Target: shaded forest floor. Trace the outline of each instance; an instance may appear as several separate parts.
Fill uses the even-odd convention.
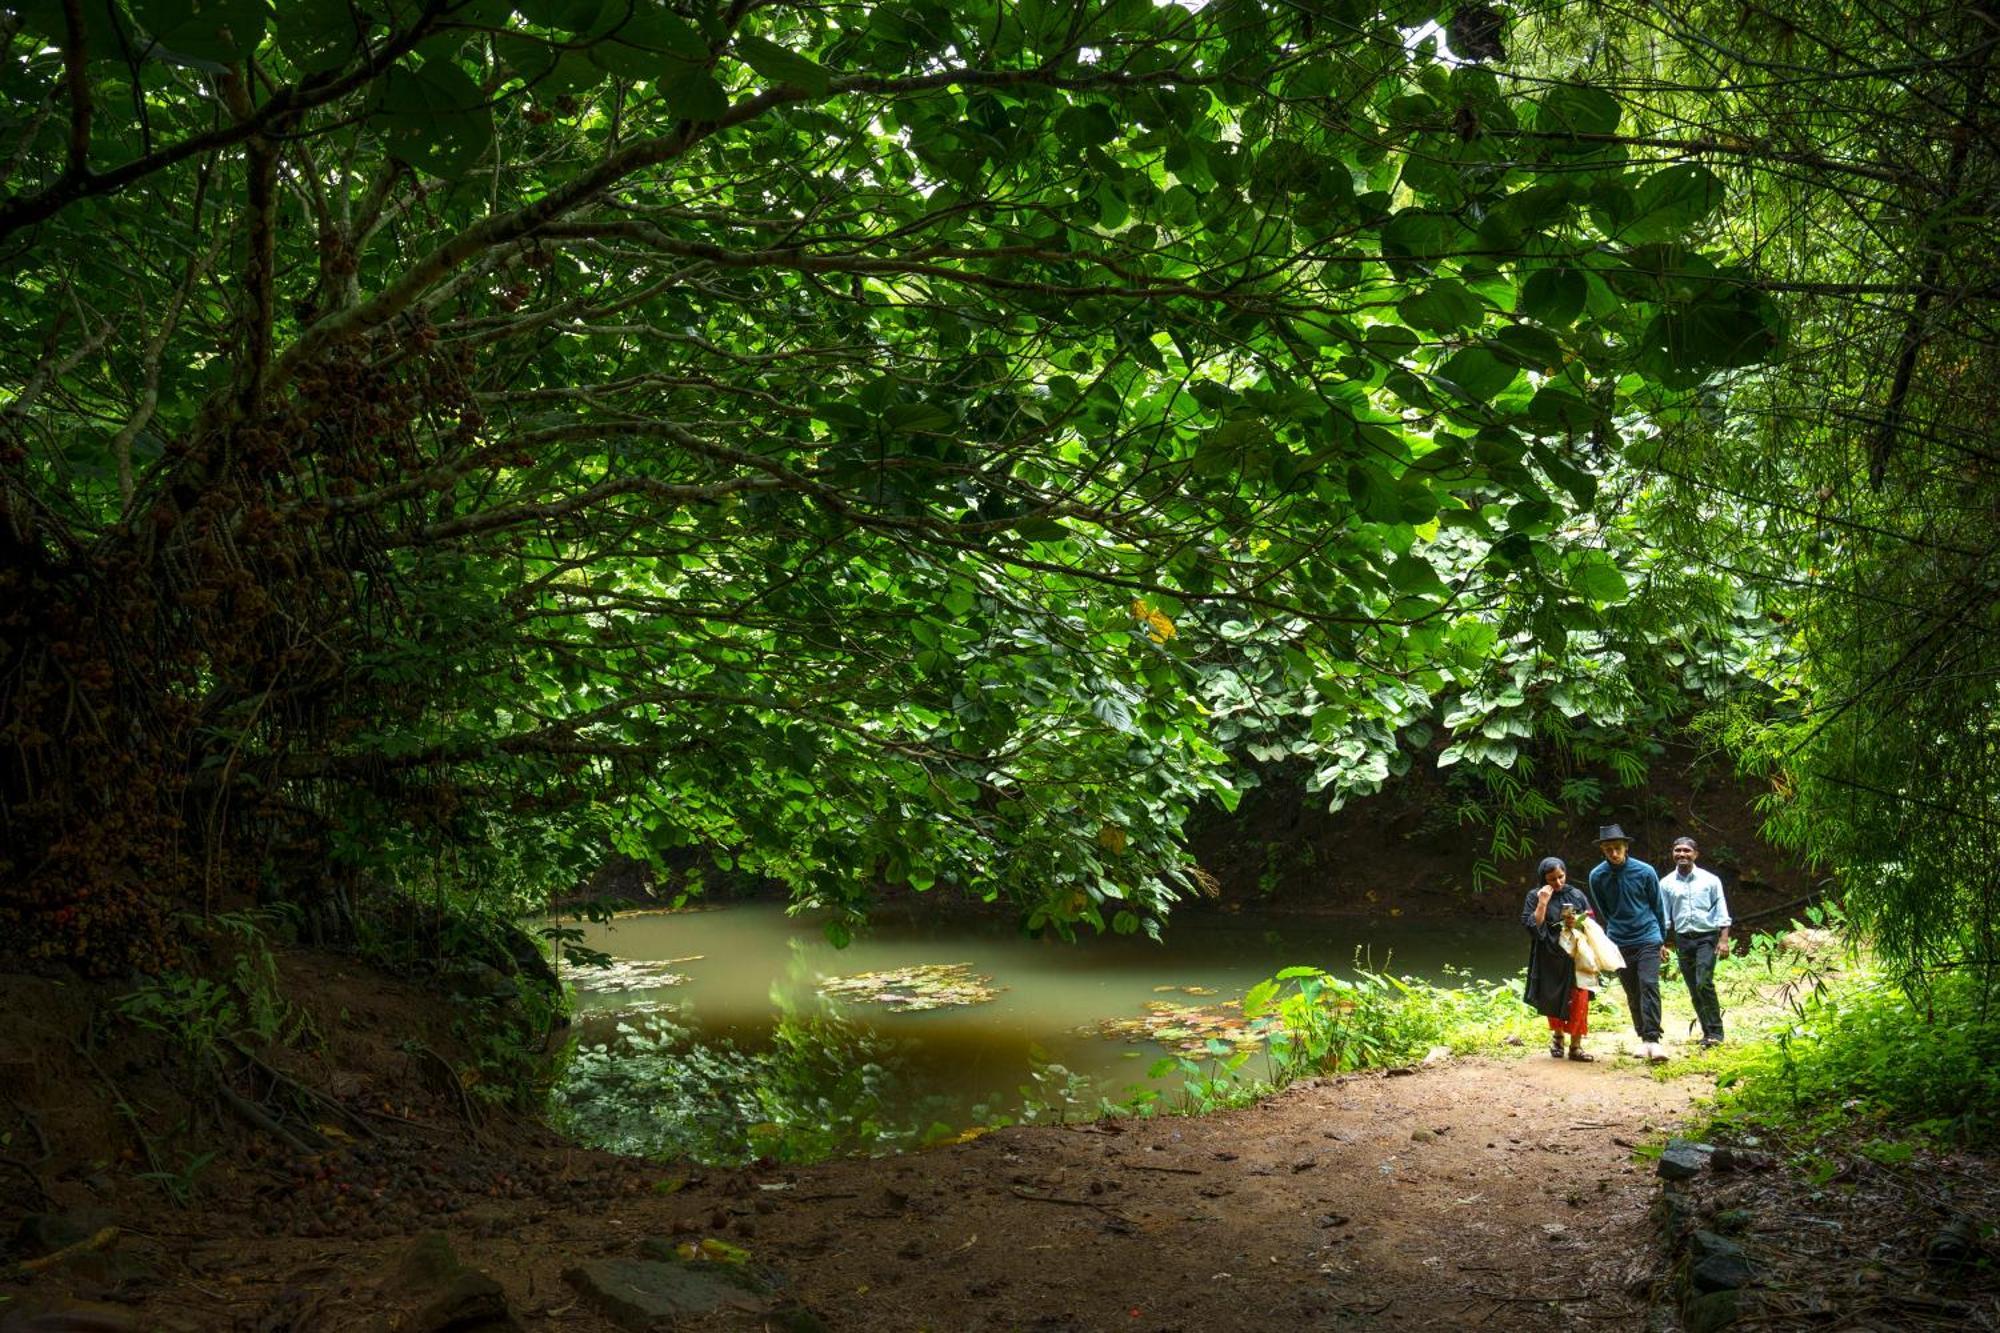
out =
[[[570,1147],[528,1123],[479,1113],[435,1072],[464,1058],[445,1032],[412,1050],[410,1026],[438,1004],[413,986],[322,955],[287,955],[284,967],[328,1039],[285,1073],[366,1114],[319,1125],[330,1147],[300,1154],[236,1122],[162,1127],[175,1093],[152,1052],[104,1029],[88,1069],[72,1058],[82,989],[0,977],[0,1038],[22,1127],[9,1134],[5,1225],[33,1270],[0,1284],[0,1329],[276,1333],[533,1329],[1142,1330],[1681,1327],[1692,1231],[1737,1251],[1746,1321],[1760,1327],[2000,1327],[2000,1294],[1979,1235],[1996,1195],[1989,1160],[1921,1154],[1892,1168],[1853,1153],[1799,1157],[1743,1144],[1664,1198],[1651,1153],[1713,1087],[1700,1073],[1655,1078],[1603,1032],[1595,1065],[1553,1061],[1540,1051],[1312,1081],[1248,1108],[1206,1116],[1013,1129],[908,1156],[800,1168],[690,1169]],[[1967,1252],[1945,1273],[1925,1253],[1956,1233]],[[220,1155],[201,1165],[175,1154],[206,1141]],[[167,1203],[178,1166],[190,1206]]]

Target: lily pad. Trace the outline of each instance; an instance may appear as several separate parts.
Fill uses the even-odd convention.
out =
[[[619,960],[601,969],[577,968],[569,974],[579,991],[594,993],[614,993],[636,990],[659,989],[684,985],[689,979],[687,975],[669,969],[668,962],[683,962],[687,959],[665,960]]]
[[[971,963],[944,963],[919,965],[840,977],[821,977],[819,989],[820,994],[877,1003],[899,1012],[914,1012],[950,1007],[962,1007],[992,1001],[1003,987],[994,987],[990,976],[973,974]]]
[[[1228,1001],[1212,1007],[1191,1006],[1163,1000],[1146,1001],[1143,1015],[1133,1018],[1107,1018],[1078,1030],[1083,1035],[1093,1035],[1130,1042],[1155,1042],[1181,1053],[1197,1056],[1209,1055],[1208,1040],[1219,1039],[1239,1049],[1254,1049],[1263,1043],[1267,1024],[1243,1018],[1239,1001]]]
[[[592,1011],[591,1017],[619,1017],[646,1016],[658,1014],[677,1014],[682,1007],[679,1003],[661,998],[645,998],[618,1002]]]

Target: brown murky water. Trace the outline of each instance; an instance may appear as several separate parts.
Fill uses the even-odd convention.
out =
[[[1147,1079],[1146,1070],[1167,1047],[1098,1030],[1102,1021],[1141,1019],[1149,1002],[1219,1007],[1284,966],[1304,964],[1347,973],[1361,958],[1395,973],[1435,980],[1511,978],[1524,961],[1519,931],[1490,920],[1417,921],[1245,914],[1192,916],[1176,924],[1163,944],[1140,938],[1026,939],[1004,922],[895,918],[877,922],[844,950],[829,945],[815,921],[787,916],[777,905],[747,904],[676,913],[631,914],[586,930],[584,943],[627,963],[608,977],[582,969],[572,972],[584,1032],[607,1032],[613,1019],[648,1010],[663,1013],[699,1041],[725,1040],[755,1050],[783,1016],[829,1015],[872,1033],[895,1048],[905,1095],[924,1104],[924,1116],[963,1126],[996,1113],[1016,1115],[1022,1104],[1066,1091],[1073,1111],[1148,1088],[1169,1096],[1178,1082]],[[983,1003],[910,1011],[870,999],[821,993],[829,979],[927,964],[966,966],[959,978],[984,982],[995,994]],[[922,986],[888,986],[889,993],[918,999]]]

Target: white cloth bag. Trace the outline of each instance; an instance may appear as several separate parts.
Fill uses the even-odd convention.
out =
[[[1603,931],[1595,919],[1586,915],[1581,917],[1566,917],[1560,936],[1561,945],[1572,958],[1576,971],[1576,986],[1593,992],[1608,986],[1608,974],[1614,973],[1626,966],[1626,961],[1618,948]]]

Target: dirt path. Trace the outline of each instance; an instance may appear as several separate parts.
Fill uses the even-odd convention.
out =
[[[1647,1256],[1640,1234],[1653,1183],[1625,1146],[1684,1112],[1692,1085],[1656,1082],[1635,1070],[1541,1059],[1472,1060],[1408,1077],[1360,1077],[1297,1089],[1253,1108],[1209,1117],[1002,1134],[950,1151],[886,1165],[833,1167],[800,1179],[801,1190],[853,1189],[859,1196],[844,1215],[774,1213],[766,1244],[824,1246],[820,1264],[797,1273],[798,1294],[834,1328],[1150,1330],[1319,1327],[1350,1321],[1377,1327],[1562,1327],[1621,1308],[1625,1263],[1602,1268],[1595,1302],[1554,1274],[1611,1255]],[[884,1207],[886,1189],[909,1195],[907,1209]],[[1573,1298],[1555,1309],[1534,1303],[1542,1295]]]
[[[1572,1064],[1538,1055],[1450,1062],[1409,1076],[1359,1075],[1297,1087],[1256,1107],[1211,1116],[1012,1130],[903,1158],[699,1175],[682,1186],[662,1167],[552,1148],[527,1161],[486,1149],[424,1149],[446,1207],[409,1223],[321,1240],[263,1236],[272,1202],[254,1192],[192,1234],[154,1236],[163,1281],[139,1304],[140,1327],[167,1331],[505,1328],[505,1323],[439,1322],[436,1276],[412,1272],[413,1235],[441,1222],[461,1263],[497,1278],[506,1306],[524,1329],[595,1330],[648,1325],[615,1322],[565,1275],[594,1262],[608,1270],[677,1242],[716,1236],[744,1249],[779,1282],[780,1313],[724,1309],[673,1323],[674,1328],[984,1331],[1638,1326],[1656,1256],[1646,1217],[1654,1180],[1626,1146],[1669,1126],[1706,1087],[1694,1078],[1658,1083],[1628,1061]],[[497,1201],[466,1185],[512,1170]]]

